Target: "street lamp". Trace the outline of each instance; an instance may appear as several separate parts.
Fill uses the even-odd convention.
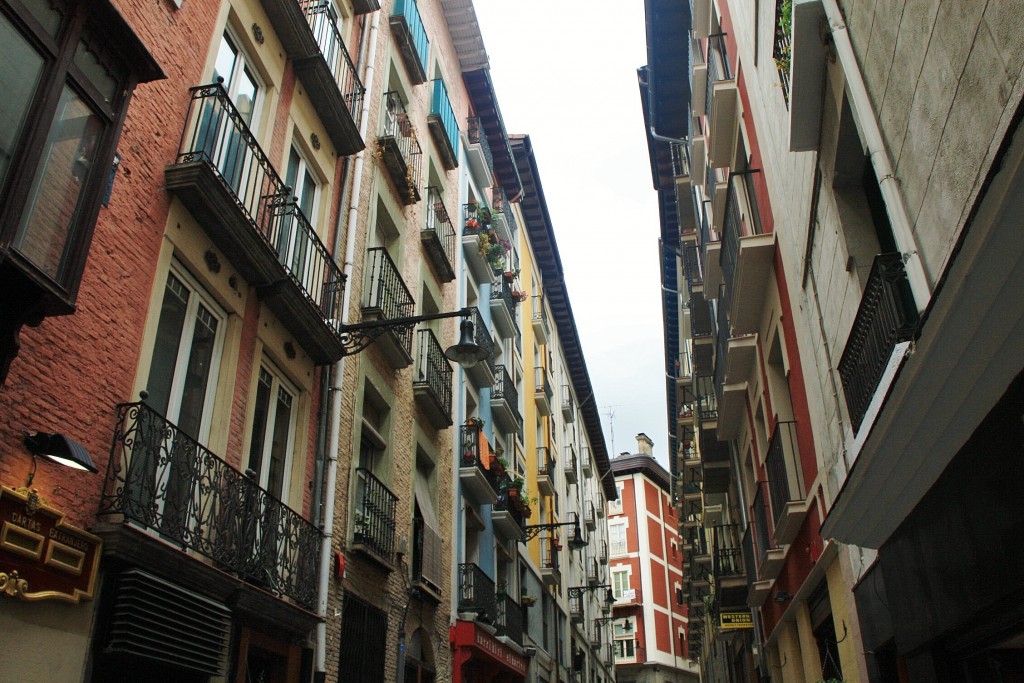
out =
[[[585,593],[597,590],[602,588],[607,590],[605,600],[606,604],[610,606],[615,602],[615,599],[611,584],[602,584],[601,585],[568,587],[568,594],[570,601],[582,598]]]
[[[463,317],[460,327],[460,338],[458,343],[445,350],[445,357],[465,368],[469,368],[490,355],[488,350],[474,342],[474,324],[471,317],[474,313],[473,308],[464,308],[458,311],[411,316],[341,325],[339,329],[343,346],[343,356],[350,356],[360,353],[386,332],[412,327],[417,323],[456,317]]]
[[[573,513],[573,522],[530,525],[524,527],[525,535],[523,542],[527,542],[538,535],[542,531],[551,531],[560,527],[570,526],[574,527],[573,537],[569,542],[570,549],[575,550],[581,550],[587,546],[588,542],[582,537],[577,513]]]

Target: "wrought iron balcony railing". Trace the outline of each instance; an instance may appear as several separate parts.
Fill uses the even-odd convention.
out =
[[[896,344],[913,339],[919,320],[919,316],[900,253],[878,254],[874,260],[855,319],[838,366],[851,421],[855,430],[859,429]]]
[[[418,6],[415,0],[396,0],[392,8],[392,15],[388,18],[392,31],[409,73],[410,79],[415,85],[425,82],[427,72],[429,49],[429,39],[420,14]]]
[[[394,548],[396,525],[396,510],[398,498],[376,477],[367,468],[356,468],[356,488],[355,505],[353,513],[354,545],[366,547],[380,558],[390,562]]]
[[[256,481],[228,464],[144,403],[118,404],[110,459],[99,514],[123,516],[124,521],[153,531],[182,549],[194,552],[217,565],[221,570],[267,588],[312,610],[316,599],[316,563],[309,560],[318,554],[322,536],[316,526],[258,485]]]
[[[730,173],[725,210],[720,260],[725,288],[724,300],[728,302],[732,300],[737,264],[739,259],[741,238],[750,236],[763,234],[755,197],[751,172]]]
[[[506,309],[508,316],[512,321],[516,321],[516,306],[517,302],[514,296],[511,284],[503,278],[498,278],[492,284],[490,296],[491,301],[501,301]]]
[[[199,161],[212,171],[230,196],[231,210],[239,211],[239,219],[257,239],[252,245],[245,240],[246,235],[224,230],[213,234],[215,241],[226,251],[237,257],[242,271],[258,278],[290,281],[298,288],[319,325],[327,325],[333,335],[338,336],[344,277],[317,234],[249,129],[245,117],[237,110],[221,83],[190,88],[191,99],[176,161],[168,170],[168,184],[178,187],[171,170]],[[192,209],[192,195],[184,185],[178,189]],[[211,195],[203,194],[201,201],[212,202]],[[272,265],[268,272],[264,264],[267,260]],[[270,272],[280,268],[280,277]]]
[[[366,292],[363,307],[364,311],[373,311],[378,313],[382,319],[392,319],[413,315],[415,303],[411,293],[402,278],[401,273],[384,247],[373,247],[368,249],[366,265]],[[407,353],[411,353],[413,330],[411,326],[404,326],[393,331],[401,346]]]
[[[788,107],[790,88],[790,68],[792,52],[791,48],[792,2],[790,5],[788,26],[783,17],[783,5],[787,4],[787,0],[776,0],[775,23],[775,32],[773,48],[773,57],[775,61],[785,102]]]
[[[490,369],[492,376],[496,371],[496,367],[493,350],[494,348],[494,343],[487,326],[477,307],[473,307],[474,339],[475,343],[480,346],[491,352],[484,361]]]
[[[474,425],[463,425],[460,430],[460,441],[461,445],[460,468],[476,467],[481,471],[496,494],[499,490],[499,484],[495,473],[490,467],[489,463],[484,463],[481,458],[480,440],[482,435],[479,427]]]
[[[331,74],[334,78],[353,121],[358,121],[365,91],[353,62],[337,26],[337,18],[332,5],[321,0],[300,0],[300,4],[310,29]]]
[[[404,204],[412,204],[420,200],[420,180],[422,157],[422,152],[415,128],[406,111],[401,95],[396,90],[384,93],[385,118],[382,133],[378,138],[378,151],[392,181]]]
[[[488,170],[492,173],[494,168],[493,155],[491,150],[485,133],[483,124],[479,116],[467,117],[467,140],[470,145],[479,145],[483,152],[487,165]]]
[[[769,495],[767,491],[767,482],[758,482],[752,507],[753,525],[753,537],[752,542],[754,554],[757,564],[759,577],[767,558],[767,552],[773,548],[771,533],[772,529],[769,525]]]
[[[449,426],[450,422],[452,403],[452,385],[453,369],[451,363],[446,357],[443,349],[431,329],[425,328],[418,331],[418,351],[413,382],[414,388],[423,388],[430,392],[442,417],[447,416]]]
[[[498,478],[498,497],[492,508],[496,511],[500,511],[507,512],[515,523],[522,529],[526,526],[526,520],[523,510],[517,506],[515,501],[509,492],[512,482],[511,478],[507,474]],[[522,496],[524,492],[519,490],[516,496]]]
[[[688,177],[690,174],[689,140],[685,140],[682,142],[677,142],[671,143],[670,147],[673,173],[674,177]]]
[[[449,214],[443,202],[441,194],[437,187],[431,186],[427,188],[427,206],[424,225],[421,231],[421,240],[426,247],[430,258],[442,280],[448,282],[455,279],[455,259],[456,231]]]
[[[496,613],[495,626],[497,630],[497,635],[507,637],[517,644],[522,644],[524,630],[522,608],[509,594],[501,593],[496,596]]]
[[[535,367],[535,391],[543,393],[550,402],[554,392],[551,378],[547,367],[541,365]]]
[[[708,36],[707,43],[707,53],[706,57],[707,71],[706,100],[706,114],[710,116],[712,104],[712,95],[714,83],[725,80],[731,80],[732,78],[724,37],[725,33]]]
[[[765,466],[774,522],[777,528],[787,503],[804,500],[802,464],[798,457],[796,423],[791,421],[780,421],[776,425],[769,444],[765,461]]]
[[[590,528],[594,528],[596,525],[596,516],[593,502],[589,501],[584,501],[584,523]]]
[[[479,620],[491,623],[497,618],[497,602],[494,582],[478,565],[471,563],[464,563],[459,565],[459,580],[458,611],[476,613]]]
[[[505,365],[495,365],[495,381],[491,396],[492,400],[499,400],[504,402],[515,419],[516,424],[522,424],[522,418],[518,408],[519,402],[518,392],[512,379]]]
[[[714,565],[713,569],[715,576],[719,578],[744,575],[744,566],[742,560],[742,548],[740,544],[740,524],[728,524],[714,527],[715,549],[713,561]]]

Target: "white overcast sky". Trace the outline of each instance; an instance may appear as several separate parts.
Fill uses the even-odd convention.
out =
[[[658,216],[646,146],[636,70],[647,62],[643,2],[614,3],[603,0],[476,0],[475,5],[506,130],[531,135],[566,277],[566,283],[600,412],[609,454],[636,450],[635,434],[644,432],[655,442],[654,453],[667,467],[668,453],[658,248]]]

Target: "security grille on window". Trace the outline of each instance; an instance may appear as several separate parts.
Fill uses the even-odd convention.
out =
[[[351,594],[346,594],[343,602],[339,659],[339,671],[345,672],[344,679],[347,683],[378,683],[384,680],[387,632],[387,616],[385,612]]]

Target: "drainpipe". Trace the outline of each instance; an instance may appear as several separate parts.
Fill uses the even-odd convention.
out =
[[[931,292],[917,245],[889,156],[885,148],[877,118],[873,109],[850,39],[848,29],[836,0],[822,0],[823,6],[835,48],[845,76],[851,107],[870,158],[890,217],[895,239],[903,254],[907,276],[919,313],[924,312],[930,300]]]
[[[331,368],[330,414],[325,481],[323,535],[318,576],[317,613],[321,620],[316,629],[316,655],[315,670],[318,675],[326,676],[326,625],[329,589],[337,479],[338,458],[341,424],[341,404],[344,373],[344,357]],[[346,283],[352,276],[357,230],[358,211],[366,149],[357,154],[352,170],[353,181],[349,198],[349,208],[343,268]],[[369,38],[369,50],[362,81],[366,93],[370,92],[374,77],[378,27],[380,11],[374,13]],[[369,122],[370,103],[364,98],[359,126],[360,137],[365,140]],[[351,295],[351,287],[345,286],[341,319],[347,321],[349,314]],[[336,236],[346,226],[339,215]]]

